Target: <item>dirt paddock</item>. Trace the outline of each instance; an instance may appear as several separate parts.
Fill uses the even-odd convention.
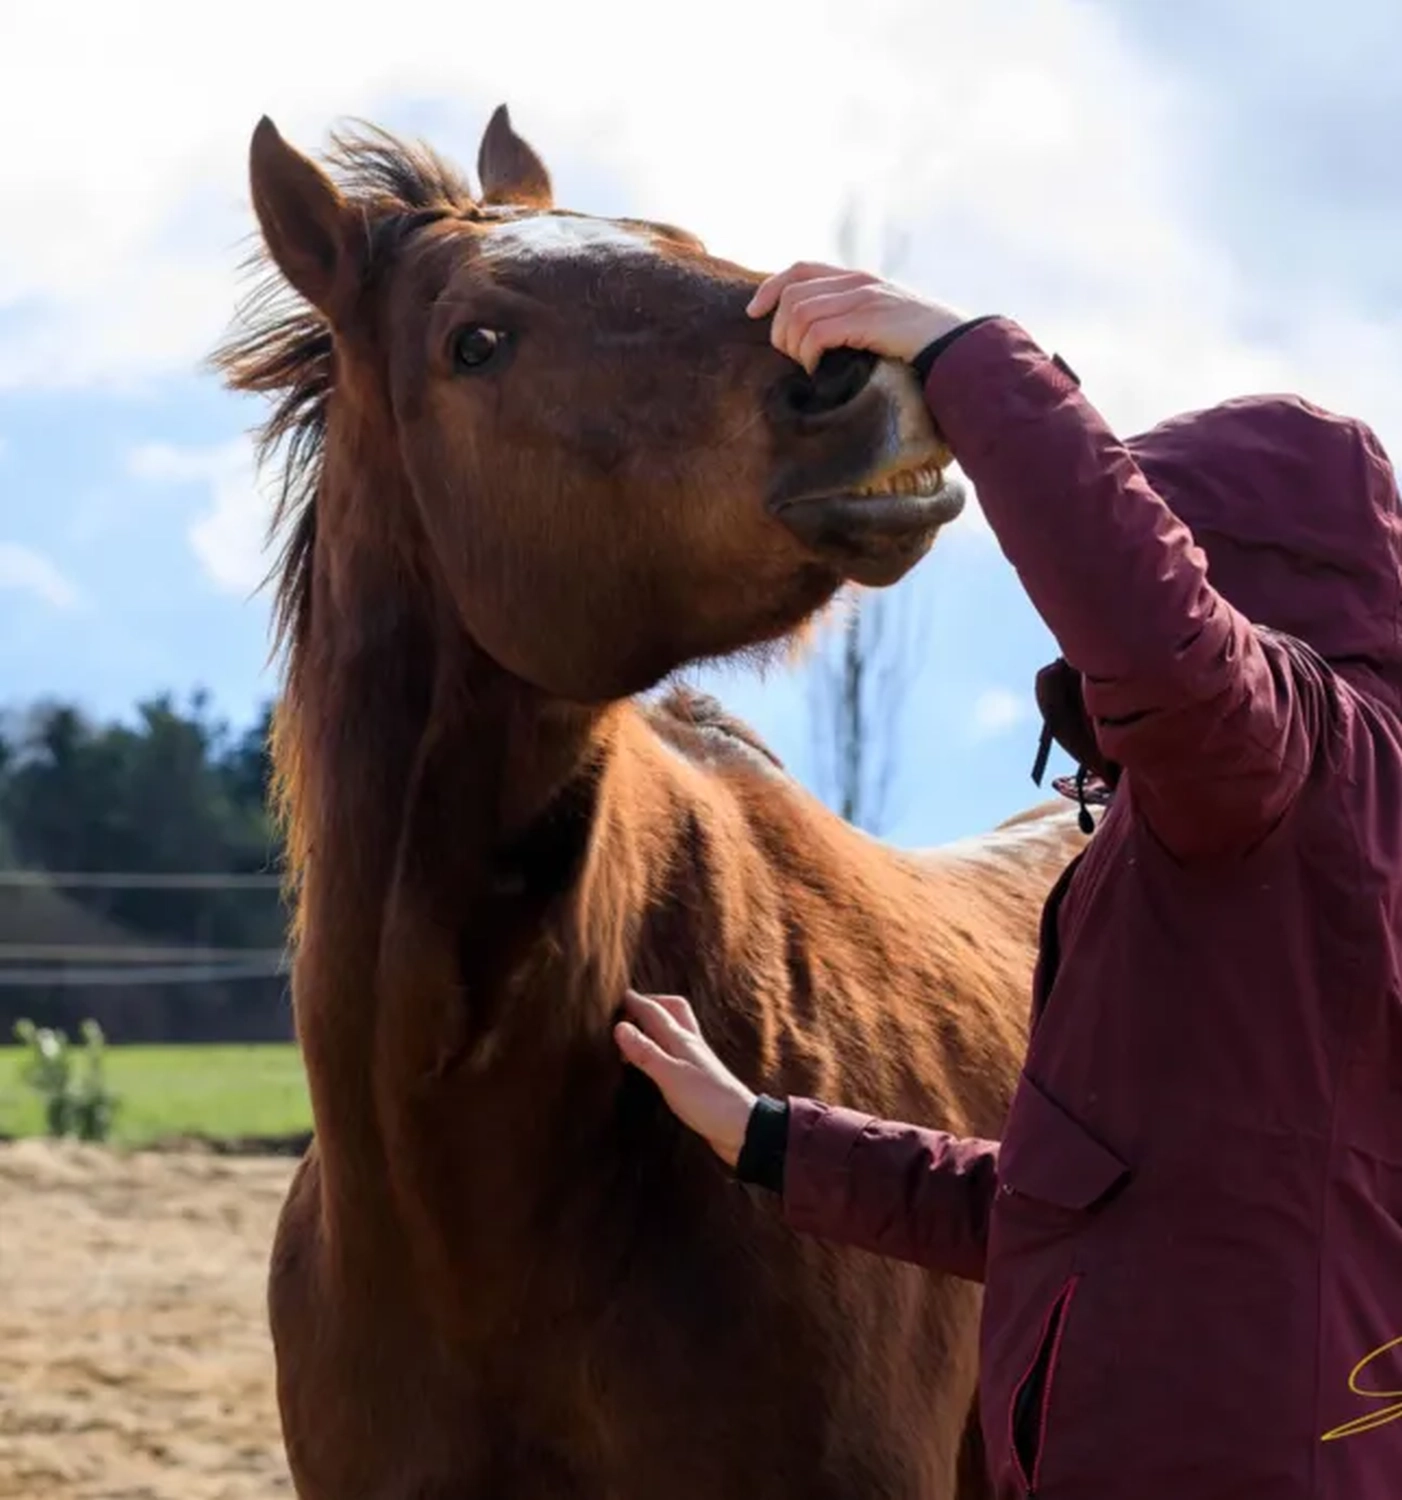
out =
[[[225,1157],[193,1152],[123,1154],[26,1140],[0,1145],[0,1498],[12,1500],[266,1500],[292,1496],[277,1427],[263,1299],[266,1261],[273,1225],[294,1162],[288,1158]]]

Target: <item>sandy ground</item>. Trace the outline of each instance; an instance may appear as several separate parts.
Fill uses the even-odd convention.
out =
[[[21,1142],[0,1145],[0,1496],[5,1500],[271,1500],[291,1496],[277,1425],[263,1298],[266,1262],[273,1224],[294,1164],[287,1158],[232,1158],[192,1153],[117,1154],[91,1148]]]

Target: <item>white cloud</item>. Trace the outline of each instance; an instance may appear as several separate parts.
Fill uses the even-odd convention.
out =
[[[67,7],[8,6],[0,23],[0,133],[44,146],[0,157],[0,200],[23,231],[0,242],[0,309],[16,313],[0,349],[0,385],[128,385],[197,365],[233,310],[237,241],[251,229],[244,176],[248,133],[265,109],[303,147],[318,146],[337,117],[433,117],[433,141],[467,165],[488,108],[507,98],[521,127],[559,167],[612,180],[634,210],[694,226],[717,251],[763,268],[830,249],[842,197],[858,188],[871,208],[911,220],[918,231],[906,278],[965,306],[1009,310],[1068,356],[1111,421],[1128,428],[1249,386],[1303,386],[1321,399],[1350,404],[1402,445],[1402,370],[1383,357],[1355,366],[1335,333],[1368,320],[1352,305],[1293,307],[1290,333],[1276,346],[1234,330],[1250,269],[1231,265],[1194,230],[1188,194],[1202,138],[1160,71],[1128,47],[1110,11],[1067,0],[1011,0],[989,7],[943,0],[876,0],[865,9],[827,0],[806,7],[719,0],[679,39],[673,14],[644,0],[481,7],[403,0],[386,28],[381,5],[346,0],[329,27],[319,8],[249,0],[217,21],[187,5],[152,0],[123,7],[85,6],[77,29]],[[1376,328],[1370,337],[1395,350],[1401,329]]]
[[[998,737],[1026,722],[1033,715],[1032,703],[1026,694],[1015,693],[1005,688],[996,686],[981,691],[973,703],[968,726],[970,738],[977,742]]]
[[[0,590],[26,593],[54,609],[72,611],[83,603],[81,592],[50,560],[37,551],[17,543],[0,542]]]
[[[154,442],[134,449],[127,456],[127,470],[133,477],[159,483],[198,484],[207,487],[211,499],[208,508],[190,525],[187,539],[199,564],[217,589],[245,597],[259,586],[268,570],[264,550],[266,528],[271,512],[269,497],[255,479],[250,443],[244,438],[233,442],[201,448],[183,448]]]
[[[1245,389],[1296,389],[1367,418],[1402,455],[1402,322],[1379,322],[1344,283],[1300,300],[1275,336],[1246,330],[1256,267],[1237,265],[1199,231],[1191,186],[1202,174],[1201,100],[1181,98],[1149,56],[1133,51],[1110,11],[1070,0],[1012,0],[986,7],[934,0],[815,1],[797,18],[791,6],[715,0],[679,47],[672,13],[643,0],[481,7],[403,0],[386,28],[381,5],[345,0],[330,27],[318,8],[250,0],[216,21],[187,5],[150,0],[121,7],[86,6],[77,30],[66,7],[8,6],[0,14],[0,134],[45,146],[0,154],[0,202],[25,232],[0,238],[0,387],[128,387],[197,368],[234,310],[241,239],[253,229],[245,183],[247,137],[264,110],[305,150],[345,115],[419,122],[444,153],[470,166],[487,111],[501,99],[554,166],[560,186],[603,177],[630,210],[694,227],[716,252],[762,268],[832,249],[843,200],[856,192],[874,220],[899,219],[912,231],[902,278],[971,311],[1006,310],[1073,363],[1090,397],[1123,432]],[[212,505],[189,533],[196,556],[217,586],[244,595],[262,579],[265,508],[242,446],[166,455],[187,481],[209,485]],[[976,499],[951,537],[989,542]]]

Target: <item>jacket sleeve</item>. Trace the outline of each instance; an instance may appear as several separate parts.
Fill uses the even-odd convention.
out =
[[[994,317],[969,328],[929,366],[924,389],[932,415],[978,495],[982,510],[1039,614],[1085,682],[1085,699],[1102,751],[1129,774],[1135,806],[1169,850],[1183,859],[1245,852],[1271,829],[1292,803],[1312,763],[1319,684],[1285,642],[1259,632],[1208,583],[1205,557],[1059,361],[1048,357],[1015,322]]]
[[[805,1099],[790,1099],[783,1195],[785,1220],[800,1232],[981,1283],[984,1278],[988,1223],[997,1184],[998,1144],[890,1122]]]

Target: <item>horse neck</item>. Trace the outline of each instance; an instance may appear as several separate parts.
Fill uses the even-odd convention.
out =
[[[295,1004],[319,1137],[360,1156],[384,1152],[375,1130],[383,1093],[399,1079],[434,1076],[462,1052],[467,1012],[460,1003],[459,940],[493,881],[495,852],[534,819],[597,745],[604,715],[568,707],[534,692],[496,667],[468,638],[432,586],[386,538],[349,525],[350,515],[383,516],[391,510],[383,493],[353,512],[345,492],[324,495],[322,537],[312,563],[310,605],[293,646],[275,744],[298,892]],[[333,520],[345,545],[338,553],[323,545]]]
[[[589,714],[528,693],[476,656],[462,674],[425,664],[422,626],[409,620],[338,662],[339,691],[330,696],[304,682],[300,710],[317,732],[304,772],[308,848],[295,987],[298,1024],[314,1108],[327,1241],[351,1262],[402,1259],[405,1245],[461,1338],[481,1337],[512,1298],[529,1236],[522,1226],[536,1207],[530,1193],[596,1126],[606,1132],[620,1068],[609,1036],[610,1011],[619,1002],[643,879],[636,818],[616,803],[628,765],[630,706]],[[470,1287],[461,1283],[465,1263],[475,1268]]]

